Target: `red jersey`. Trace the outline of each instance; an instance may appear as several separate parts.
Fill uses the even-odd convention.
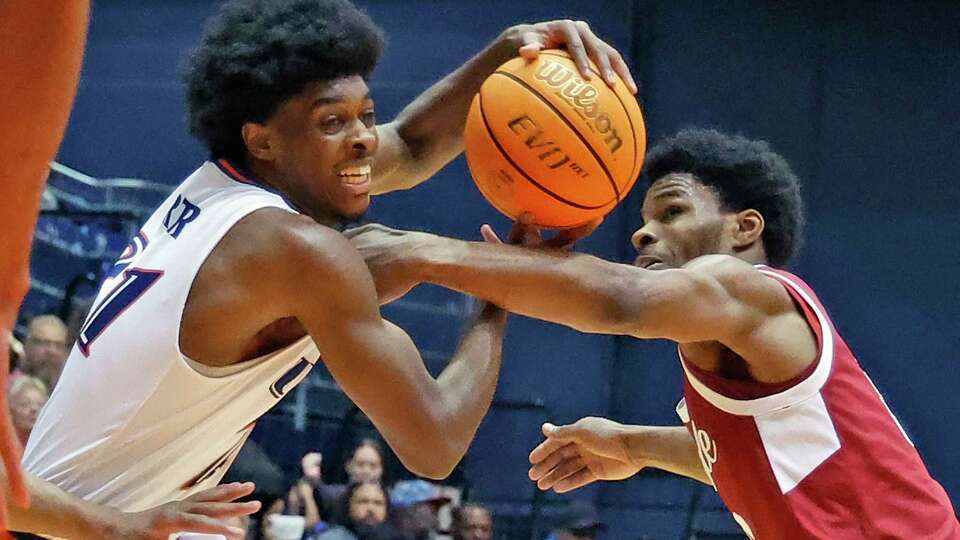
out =
[[[728,508],[750,537],[765,540],[819,539],[841,540],[850,539],[960,539],[960,525],[944,488],[931,477],[913,445],[879,393],[839,335],[813,291],[797,277],[784,271],[760,266],[759,271],[782,284],[797,303],[818,340],[817,360],[795,379],[779,385],[727,380],[684,361],[684,398],[677,411],[696,440],[702,465]]]

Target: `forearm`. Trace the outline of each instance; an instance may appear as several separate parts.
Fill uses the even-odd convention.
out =
[[[494,394],[501,367],[502,345],[507,313],[495,306],[486,303],[468,330],[449,364],[437,378],[437,382],[445,412],[442,429],[445,440],[449,441],[451,468],[460,460],[472,441],[479,425],[488,410]]]
[[[484,80],[502,64],[517,54],[518,38],[509,29],[463,65],[427,89],[402,110],[394,121],[384,126],[382,130],[395,132],[409,153],[397,162],[398,170],[375,179],[373,190],[374,194],[413,187],[429,178],[463,151],[463,131],[469,106]]]
[[[307,529],[312,530],[321,519],[319,508],[313,496],[312,487],[309,492],[309,495],[305,494],[304,499],[304,515]]]
[[[492,302],[511,312],[568,326],[584,332],[603,333],[622,333],[625,320],[622,291],[624,286],[643,287],[637,280],[638,270],[588,255],[550,250],[536,250],[507,245],[464,241],[434,237],[412,251],[405,270],[413,275],[414,280],[432,283]]]
[[[28,510],[12,505],[7,508],[10,514],[10,530],[40,534],[62,538],[104,538],[110,535],[114,522],[121,512],[88,502],[65,492],[54,485],[28,473],[26,479],[32,502]],[[5,489],[9,488],[4,477]]]
[[[712,485],[712,481],[705,471],[700,460],[696,442],[685,427],[637,426],[625,425],[622,438],[625,449],[632,462],[640,466],[653,467],[687,477]]]

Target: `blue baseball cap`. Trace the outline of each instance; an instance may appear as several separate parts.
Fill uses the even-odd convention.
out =
[[[422,503],[431,503],[438,507],[451,502],[450,498],[441,494],[436,486],[422,479],[398,481],[390,492],[390,503],[395,507],[402,508],[411,506]]]

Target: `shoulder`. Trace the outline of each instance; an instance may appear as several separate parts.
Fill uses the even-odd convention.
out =
[[[255,258],[269,257],[277,263],[300,264],[312,266],[333,267],[355,263],[363,264],[362,259],[357,251],[347,239],[338,231],[332,228],[318,223],[308,216],[276,208],[266,208],[253,212],[239,221],[230,234],[233,242],[241,246]]]
[[[367,292],[363,285],[365,278],[369,283],[370,295],[375,298],[375,291],[371,277],[362,257],[353,245],[337,230],[320,224],[307,216],[273,208],[254,211],[238,223],[223,246],[237,271],[247,276],[258,287],[265,287],[273,293],[301,297],[306,289],[322,287],[327,295],[336,296],[352,291]]]
[[[684,265],[684,269],[694,275],[714,282],[722,288],[728,296],[735,300],[768,313],[780,312],[793,309],[792,301],[789,294],[779,282],[762,273],[757,267],[736,257],[728,255],[707,255],[695,259]]]

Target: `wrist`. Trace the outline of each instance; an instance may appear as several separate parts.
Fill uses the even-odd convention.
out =
[[[76,521],[76,536],[80,538],[111,538],[116,537],[120,532],[125,530],[123,520],[127,515],[117,510],[110,508],[99,508],[95,507],[89,509],[81,518]]]
[[[519,54],[519,50],[523,43],[523,34],[527,25],[522,24],[509,27],[502,31],[487,49],[499,60],[498,65],[503,63],[513,58]]]
[[[621,425],[618,429],[620,433],[620,438],[624,452],[626,462],[635,467],[642,469],[651,465],[654,460],[649,451],[654,445],[649,444],[649,438],[653,429],[647,426],[625,425]]]

